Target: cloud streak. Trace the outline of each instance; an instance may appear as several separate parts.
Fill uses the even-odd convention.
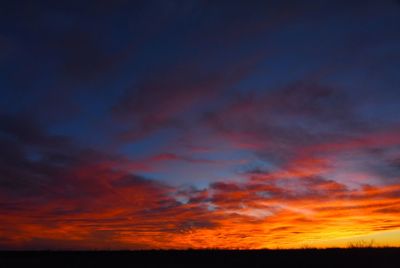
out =
[[[78,147],[67,157],[49,155],[43,156],[45,163],[37,159],[27,159],[23,152],[12,157],[13,149],[2,160],[2,168],[0,209],[3,219],[1,225],[2,248],[80,248],[84,249],[109,247],[116,248],[175,248],[204,247],[257,248],[282,246],[287,247],[301,246],[304,242],[321,242],[331,239],[391,230],[400,227],[400,188],[399,184],[373,185],[362,183],[356,189],[324,176],[329,168],[324,159],[294,159],[280,170],[265,172],[249,172],[243,181],[222,181],[213,183],[203,189],[172,187],[158,181],[124,171],[109,157],[97,152],[88,152]],[[53,140],[51,136],[38,136],[39,128],[31,133],[34,138],[26,137],[17,146],[30,145],[32,140]],[[45,141],[40,147],[43,155],[48,145]],[[5,165],[4,159],[13,159],[14,165]],[[12,122],[11,126],[22,122],[17,119]],[[155,156],[160,161],[166,157]],[[21,167],[16,163],[25,163]]]
[[[107,249],[202,248],[287,248],[309,246],[342,246],[361,237],[377,237],[385,245],[385,232],[395,233],[390,245],[400,246],[400,115],[397,54],[400,47],[398,5],[392,1],[360,3],[337,2],[300,4],[294,1],[214,2],[200,1],[112,1],[37,3],[5,4],[0,13],[0,206],[0,249]]]

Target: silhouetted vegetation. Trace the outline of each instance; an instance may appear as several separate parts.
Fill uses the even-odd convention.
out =
[[[348,244],[348,248],[373,248],[378,247],[375,244],[374,240],[367,241],[365,240],[361,240],[357,241],[351,242]]]
[[[6,251],[0,252],[0,267],[44,267],[55,267],[59,268],[70,267],[110,267],[114,268],[119,267],[201,267],[205,268],[214,267],[318,267],[398,267],[400,260],[400,248],[367,248],[363,246],[359,248],[335,249],[310,249],[288,250],[160,250],[138,251],[34,251],[16,252]]]

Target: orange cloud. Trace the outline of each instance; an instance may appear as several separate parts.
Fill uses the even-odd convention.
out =
[[[299,161],[294,161],[295,165],[286,172],[280,171],[267,174],[257,174],[242,182],[220,182],[212,184],[206,190],[193,190],[183,191],[139,176],[113,171],[103,165],[83,167],[72,173],[75,177],[70,186],[75,188],[73,192],[57,198],[50,199],[46,203],[37,196],[19,201],[32,206],[19,207],[17,203],[8,203],[8,207],[2,206],[2,221],[0,225],[1,246],[16,248],[43,247],[60,248],[204,248],[210,247],[229,248],[299,247],[307,245],[327,246],[332,239],[345,238],[391,230],[400,229],[400,185],[396,184],[379,186],[366,185],[353,190],[340,183],[316,176],[325,162],[314,159],[306,159]],[[307,167],[315,174],[301,172],[303,166]],[[177,201],[179,195],[187,198],[187,202]],[[2,197],[3,204],[7,204],[7,200]],[[294,166],[299,166],[300,172]]]

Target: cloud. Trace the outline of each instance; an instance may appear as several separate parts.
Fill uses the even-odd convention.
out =
[[[2,246],[9,248],[57,248],[62,249],[75,248],[84,249],[110,247],[117,249],[128,248],[169,248],[208,247],[247,247],[260,248],[268,246],[299,246],[306,241],[325,239],[389,230],[398,225],[398,209],[400,190],[398,185],[378,186],[367,185],[358,189],[351,189],[338,182],[318,176],[322,172],[320,168],[311,169],[313,165],[320,165],[319,160],[297,161],[287,170],[249,173],[249,177],[241,181],[222,181],[211,184],[203,190],[192,188],[187,190],[169,186],[148,178],[118,169],[102,155],[92,152],[75,156],[76,160],[58,168],[61,176],[57,184],[47,183],[48,191],[39,190],[33,195],[26,195],[21,188],[14,189],[16,195],[10,199],[6,198],[3,186],[0,202],[3,219],[0,228],[3,239]],[[305,162],[315,176],[301,172]],[[45,173],[39,173],[39,177],[26,178],[32,180],[44,182]],[[330,236],[330,232],[342,232],[334,236]],[[382,217],[388,220],[382,224]],[[30,191],[36,189],[30,185]]]
[[[176,127],[182,129],[186,129],[188,124],[191,125],[191,116],[195,115],[195,111],[208,103],[215,101],[228,89],[247,77],[256,66],[263,59],[263,55],[253,53],[250,55],[246,55],[237,62],[233,64],[226,64],[221,67],[214,68],[204,67],[204,61],[186,61],[175,63],[170,66],[165,66],[162,70],[140,80],[137,86],[127,89],[125,93],[113,107],[111,112],[116,120],[125,123],[127,130],[121,133],[122,140],[130,141],[139,139],[149,135],[162,128]],[[225,68],[222,73],[219,68]]]
[[[327,3],[300,5],[293,0],[285,3],[258,1],[243,3],[196,1],[156,1],[135,3],[122,1],[89,1],[78,5],[60,2],[33,5],[27,2],[17,4],[7,3],[1,11],[0,22],[6,27],[0,38],[0,59],[7,67],[0,78],[2,91],[0,122],[0,249],[129,249],[229,247],[234,248],[301,247],[304,243],[325,245],[340,238],[349,239],[357,235],[375,234],[400,228],[399,139],[397,92],[393,57],[397,43],[393,30],[397,24],[390,4]],[[373,16],[375,22],[372,28],[366,24]],[[195,181],[202,175],[208,183]],[[376,67],[388,62],[383,69]]]
[[[0,181],[0,210],[4,217],[0,229],[0,233],[9,248],[43,248],[53,246],[57,248],[89,248],[105,246],[104,242],[111,243],[117,248],[135,245],[139,247],[151,247],[147,240],[154,241],[153,233],[163,234],[186,232],[190,229],[212,228],[214,222],[203,214],[201,206],[183,207],[173,196],[175,189],[162,183],[123,170],[118,164],[118,156],[105,154],[75,145],[66,152],[63,143],[52,144],[51,151],[47,151],[48,140],[52,141],[53,137],[28,118],[24,121],[9,118],[6,124],[2,125],[3,134],[8,134],[0,141],[7,145],[0,159],[1,176]],[[25,147],[35,143],[35,157],[30,156],[30,151]],[[18,129],[32,129],[36,131],[26,131],[21,139]],[[143,242],[133,238],[128,242],[124,240],[133,236],[142,236]],[[20,124],[18,128],[4,127]],[[166,225],[159,225],[163,222],[171,222]],[[9,142],[17,138],[18,142]],[[73,143],[67,143],[68,147]]]
[[[343,91],[334,89],[330,87],[308,82],[299,82],[274,90],[267,90],[263,93],[240,94],[232,98],[230,102],[211,113],[205,114],[204,123],[222,137],[232,142],[232,146],[253,151],[261,157],[278,163],[296,154],[302,148],[339,140],[358,135],[366,131],[370,126],[357,117],[351,102]]]
[[[68,142],[61,137],[47,135],[43,132],[38,123],[33,121],[33,119],[25,116],[15,116],[4,114],[0,114],[0,131],[4,134],[15,140],[24,144],[44,146],[55,146]]]
[[[218,135],[229,138],[238,137],[240,142],[249,140],[261,146],[248,147],[262,160],[270,160],[269,155],[281,155],[280,161],[265,171],[260,168],[252,172],[242,173],[241,179],[217,181],[201,189],[173,186],[139,174],[141,164],[151,168],[159,162],[179,161],[204,164],[204,159],[173,153],[162,153],[134,161],[111,150],[107,153],[80,145],[69,138],[49,134],[44,127],[29,116],[1,116],[0,141],[3,153],[0,157],[0,209],[4,219],[0,225],[0,233],[9,248],[39,248],[54,246],[61,248],[77,247],[82,248],[105,247],[110,243],[116,248],[174,248],[203,247],[251,247],[298,246],[305,241],[320,241],[388,230],[399,225],[398,208],[400,194],[394,170],[398,156],[393,146],[398,143],[396,128],[376,133],[363,131],[374,128],[358,119],[346,97],[329,88],[303,84],[291,86],[281,92],[271,91],[260,97],[234,98],[215,113],[204,118],[203,125]],[[340,174],[341,168],[356,167],[353,157],[366,164],[380,176],[380,183],[360,179],[355,185],[348,183],[355,174],[349,171]],[[327,137],[316,127],[320,124],[331,129]],[[296,124],[285,124],[284,117],[292,118]],[[370,157],[378,157],[380,161],[369,162]],[[231,139],[233,146],[237,140]],[[388,219],[384,224],[382,218]]]

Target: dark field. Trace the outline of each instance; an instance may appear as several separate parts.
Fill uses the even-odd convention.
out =
[[[78,267],[400,267],[400,248],[366,249],[338,249],[316,250],[311,249],[299,250],[199,250],[175,251],[176,250],[163,251],[63,251],[12,252],[8,251],[0,252],[0,267]]]

